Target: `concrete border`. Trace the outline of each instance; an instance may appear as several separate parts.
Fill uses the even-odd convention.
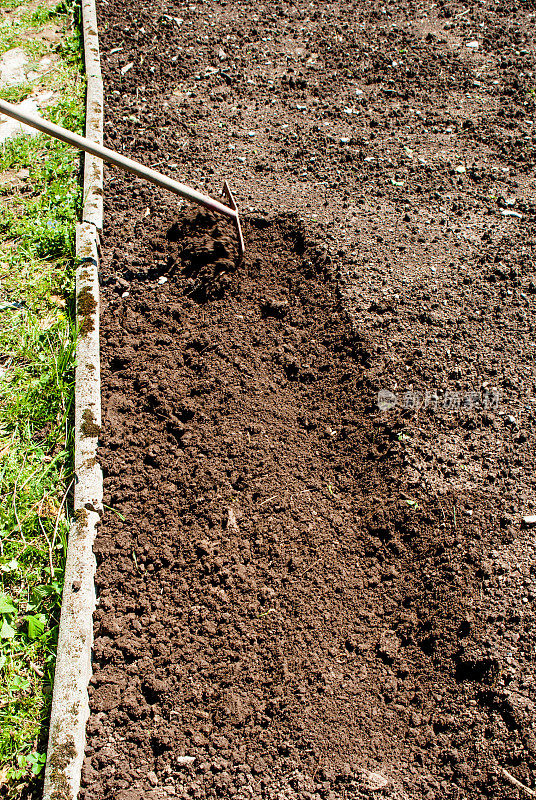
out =
[[[95,0],[82,0],[82,13],[84,40],[84,59],[87,84],[86,111],[86,137],[102,145],[103,141],[103,91]],[[83,221],[94,225],[99,233],[102,229],[103,217],[103,164],[102,160],[86,153],[84,157],[84,198]]]
[[[96,459],[101,420],[99,331],[99,236],[103,220],[103,165],[101,160],[85,153],[83,221],[77,226],[76,237],[77,268],[76,273],[76,308],[78,332],[76,352],[75,405],[75,460],[74,521],[70,529],[62,604],[43,796],[45,800],[76,800],[80,785],[86,738],[85,729],[89,715],[88,686],[91,675],[91,655],[93,640],[93,613],[96,603],[94,580],[95,568],[93,542],[102,511],[102,472]],[[86,137],[102,145],[103,131],[103,89],[101,73],[95,0],[82,0],[85,69],[87,81],[86,116]]]

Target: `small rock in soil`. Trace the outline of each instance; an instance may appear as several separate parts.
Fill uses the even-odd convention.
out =
[[[378,772],[369,772],[364,775],[364,781],[367,788],[371,791],[379,791],[383,789],[388,785],[389,781],[385,776]]]
[[[176,764],[179,766],[183,766],[193,764],[195,760],[195,756],[178,756],[176,759]]]

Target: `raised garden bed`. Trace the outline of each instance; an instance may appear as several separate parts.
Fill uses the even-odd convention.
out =
[[[533,724],[534,485],[533,346],[534,264],[531,66],[530,5],[510,15],[504,7],[340,5],[278,4],[249,8],[233,2],[141,6],[133,12],[112,0],[99,8],[107,103],[107,144],[212,193],[228,177],[243,213],[247,256],[238,264],[233,230],[223,221],[184,207],[132,178],[107,171],[102,277],[103,430],[100,451],[107,509],[96,545],[98,594],[88,747],[81,798],[185,797],[342,798],[511,798],[536,784]]]

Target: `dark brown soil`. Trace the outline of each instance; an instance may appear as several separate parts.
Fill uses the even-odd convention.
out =
[[[536,787],[536,746],[534,714],[535,493],[534,156],[534,4],[379,4],[239,3],[153,4],[132,9],[112,0],[99,7],[108,110],[107,144],[215,195],[227,177],[242,208],[247,257],[239,264],[233,227],[128,176],[108,171],[102,273],[103,463],[107,511],[96,545],[99,593],[83,800],[233,797],[296,800],[380,797],[511,800]]]

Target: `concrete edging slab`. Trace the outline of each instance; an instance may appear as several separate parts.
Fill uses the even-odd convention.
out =
[[[98,281],[99,239],[103,218],[103,165],[101,159],[85,154],[83,220],[76,228],[76,251],[78,262],[76,273],[76,306],[78,333],[76,352],[75,403],[75,459],[74,522],[70,528],[62,604],[43,796],[45,800],[75,800],[79,791],[86,736],[85,729],[89,715],[88,686],[91,675],[91,653],[93,641],[93,613],[96,603],[94,582],[95,566],[93,542],[102,511],[102,472],[96,459],[101,420],[99,332],[99,286]],[[95,0],[83,0],[82,7],[85,67],[87,79],[86,118],[86,137],[102,145],[103,131],[103,89],[101,73]]]

